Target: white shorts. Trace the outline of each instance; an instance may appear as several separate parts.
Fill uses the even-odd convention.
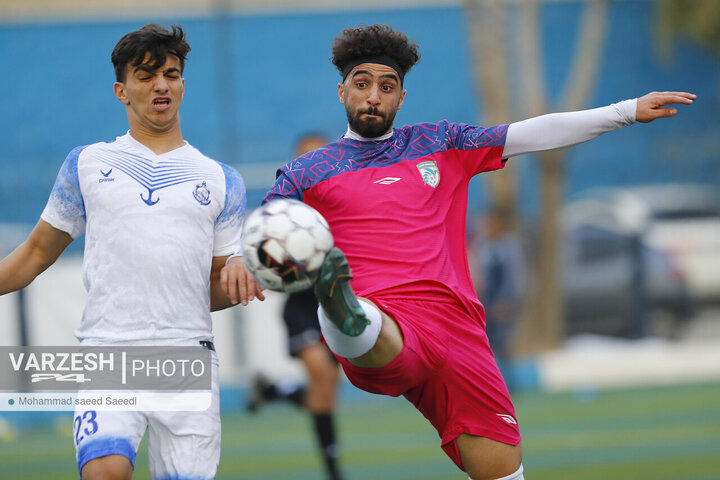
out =
[[[214,351],[212,357],[212,399],[210,407],[204,411],[119,411],[75,409],[73,435],[79,472],[89,460],[113,454],[127,456],[134,468],[137,449],[147,429],[148,432],[148,447],[149,467],[152,478],[159,479],[189,478],[196,479],[215,479],[220,456],[221,430],[219,399],[218,364]]]

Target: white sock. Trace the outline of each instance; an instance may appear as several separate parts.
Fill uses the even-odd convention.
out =
[[[345,358],[356,358],[368,352],[375,344],[379,335],[382,324],[382,314],[377,308],[361,300],[358,301],[364,311],[370,323],[360,335],[354,336],[350,336],[342,332],[332,321],[328,319],[321,306],[318,309],[318,315],[320,327],[326,342],[330,349],[336,354]]]
[[[515,472],[507,476],[497,479],[498,480],[524,480],[523,472],[523,468],[522,464],[521,464],[518,470]],[[468,476],[469,480],[473,480],[469,477]]]

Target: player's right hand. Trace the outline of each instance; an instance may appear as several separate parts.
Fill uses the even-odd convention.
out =
[[[228,297],[233,305],[240,303],[244,306],[256,298],[261,301],[265,300],[265,297],[260,286],[245,265],[242,257],[232,257],[222,269],[220,273],[220,284],[223,291]]]
[[[651,92],[637,99],[636,121],[644,123],[650,122],[658,118],[671,117],[677,114],[677,108],[667,107],[667,105],[678,104],[684,104],[688,105],[692,104],[696,97],[696,95],[686,92]]]

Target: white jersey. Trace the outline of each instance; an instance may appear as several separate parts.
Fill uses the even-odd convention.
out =
[[[205,156],[189,144],[158,156],[127,133],[110,143],[99,143],[74,149],[65,160],[41,217],[44,221],[76,238],[84,232],[86,236],[82,276],[89,297],[76,335],[83,345],[136,344],[197,345],[198,340],[212,340],[210,309],[210,276],[212,257],[228,255],[240,251],[241,229],[246,207],[246,195],[243,180],[237,171]]]

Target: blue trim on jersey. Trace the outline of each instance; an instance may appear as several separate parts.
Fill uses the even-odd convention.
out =
[[[217,162],[222,168],[225,179],[225,201],[223,209],[217,218],[215,224],[215,231],[221,231],[230,228],[240,228],[242,224],[246,211],[247,199],[245,184],[239,172],[231,167],[221,162]]]
[[[152,196],[155,191],[186,182],[201,180],[207,177],[207,172],[198,166],[195,162],[177,159],[164,160],[154,163],[141,156],[125,152],[120,153],[112,152],[103,152],[103,156],[99,160],[121,171],[148,190],[147,200],[141,193],[141,199],[149,206],[154,205],[159,199],[152,200]]]
[[[79,217],[86,221],[86,211],[80,187],[78,168],[78,161],[80,153],[87,147],[87,145],[74,148],[67,156],[59,172],[50,195],[51,200],[58,212],[64,220],[74,224]]]
[[[508,125],[503,125],[487,128],[458,123],[443,121],[435,124],[425,123],[393,129],[393,134],[389,139],[378,141],[361,141],[345,138],[299,157],[278,170],[276,181],[263,201],[268,201],[278,196],[286,197],[302,200],[304,191],[309,189],[318,183],[341,174],[366,168],[390,166],[405,161],[410,161],[453,149],[466,150],[503,146],[505,142]]]
[[[113,454],[123,455],[129,459],[134,469],[136,450],[128,439],[121,437],[103,437],[101,438],[93,439],[82,445],[78,450],[77,457],[78,468],[80,472],[83,467],[88,461],[105,456]]]

